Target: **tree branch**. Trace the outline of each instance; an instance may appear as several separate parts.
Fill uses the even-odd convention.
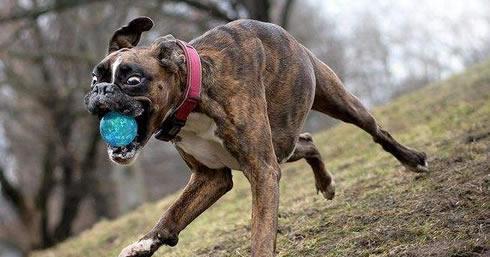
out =
[[[52,139],[47,138],[43,162],[43,166],[41,184],[38,190],[36,201],[36,205],[37,209],[41,212],[41,238],[43,246],[51,246],[53,242],[51,234],[49,230],[49,216],[48,201],[54,188],[56,182],[54,178],[54,170],[56,165],[55,161],[56,157],[56,148],[54,143]]]
[[[95,169],[95,161],[97,153],[99,143],[100,139],[98,127],[95,122],[92,123],[95,123],[91,126],[92,130],[90,134],[90,140],[84,157],[82,161],[81,168],[82,175],[87,173],[89,171]]]
[[[34,19],[44,14],[55,11],[61,11],[81,5],[91,4],[96,2],[107,1],[105,0],[55,0],[52,4],[36,8],[26,10],[22,10],[7,16],[0,17],[0,23],[11,22],[24,19]]]
[[[79,167],[81,175],[80,179],[78,181],[74,181],[73,175],[74,171],[74,161],[72,155],[66,156],[67,157],[62,164],[64,176],[62,187],[64,188],[64,198],[61,218],[55,229],[53,238],[56,243],[63,240],[70,236],[72,232],[72,224],[75,219],[79,209],[80,203],[87,194],[89,193],[90,187],[93,183],[93,171],[95,170],[97,149],[98,144],[100,139],[98,130],[94,123],[92,127],[89,144],[83,158],[82,162]]]
[[[20,37],[24,29],[25,30],[28,26],[28,24],[26,23],[16,28],[14,32],[12,32],[7,38],[6,36],[6,40],[0,43],[0,49],[6,49],[10,46],[16,43],[17,41]]]
[[[168,0],[170,1],[180,3],[184,3],[194,8],[207,12],[212,16],[225,21],[232,21],[238,19],[238,17],[234,17],[230,16],[223,10],[219,8],[216,4],[212,3],[208,3],[206,4],[201,1],[191,0]]]
[[[25,216],[27,209],[27,205],[24,196],[21,191],[12,184],[10,182],[5,175],[4,169],[0,166],[0,181],[1,191],[4,197],[10,202],[17,212],[21,217]]]
[[[270,0],[239,0],[239,1],[243,7],[244,6],[247,10],[249,14],[249,18],[265,22],[270,22],[270,10],[271,4]]]
[[[21,51],[9,50],[7,52],[8,56],[12,58],[27,59],[31,60],[35,62],[42,60],[44,58],[49,57],[58,59],[63,60],[77,62],[83,61],[92,63],[98,60],[93,56],[88,53],[84,54],[85,53],[73,53],[56,51],[46,50],[42,52],[33,52]]]
[[[280,25],[285,29],[287,29],[290,15],[291,9],[295,2],[295,0],[286,0],[286,1],[283,8],[281,12],[280,21]]]

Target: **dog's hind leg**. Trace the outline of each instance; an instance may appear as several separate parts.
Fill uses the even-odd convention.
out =
[[[311,167],[313,171],[315,180],[315,184],[317,191],[321,192],[324,197],[330,200],[334,198],[335,192],[335,185],[333,177],[329,171],[326,168],[323,160],[321,155],[316,147],[313,142],[311,135],[308,133],[302,133],[300,135],[293,154],[286,162],[293,162],[304,158]]]
[[[426,154],[409,148],[397,142],[387,131],[382,129],[373,117],[356,97],[351,94],[345,89],[340,80],[330,68],[319,60],[315,58],[316,90],[315,97],[312,109],[326,114],[332,117],[357,126],[370,134],[375,142],[381,145],[384,150],[390,153],[404,165],[408,169],[415,172],[423,172],[428,171],[428,167],[426,159]]]

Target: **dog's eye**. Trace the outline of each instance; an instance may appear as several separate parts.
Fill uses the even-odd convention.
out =
[[[137,76],[133,76],[131,77],[127,80],[126,84],[131,85],[136,85],[140,83],[141,79],[141,78]]]

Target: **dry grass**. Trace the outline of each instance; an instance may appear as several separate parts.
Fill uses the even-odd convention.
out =
[[[431,173],[423,175],[403,172],[403,168],[390,156],[373,143],[368,135],[356,128],[345,124],[316,135],[315,140],[327,161],[327,166],[337,178],[337,197],[332,201],[327,201],[315,193],[312,173],[304,161],[284,166],[281,184],[281,197],[277,256],[490,256],[490,166],[489,162],[490,140],[490,62],[473,68],[465,73],[400,98],[389,104],[375,110],[375,115],[388,130],[403,143],[427,152],[430,157]],[[235,188],[181,233],[179,244],[175,248],[162,247],[155,256],[248,256],[250,251],[249,245],[250,195],[246,179],[237,171],[234,176]],[[162,212],[178,194],[174,194],[156,203],[146,204],[135,211],[117,220],[101,222],[88,231],[52,249],[32,254],[37,257],[58,256],[116,256],[123,247],[151,228]]]

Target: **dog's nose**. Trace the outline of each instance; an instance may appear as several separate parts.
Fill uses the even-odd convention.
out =
[[[94,86],[95,87],[94,90],[97,94],[101,95],[105,95],[114,93],[114,88],[112,84],[108,83],[99,83]]]
[[[103,112],[109,111],[111,108],[114,109],[115,101],[117,97],[118,92],[117,92],[114,84],[102,82],[94,85],[89,93],[85,97],[85,103],[89,111],[93,114],[99,114]]]

